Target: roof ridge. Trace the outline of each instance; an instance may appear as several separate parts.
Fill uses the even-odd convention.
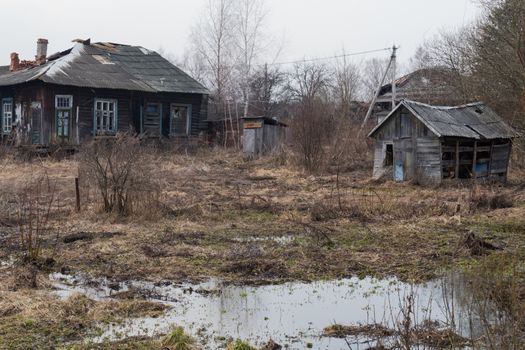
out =
[[[432,105],[412,100],[408,99],[402,99],[402,101],[413,104],[415,104],[434,109],[443,110],[448,110],[465,108],[482,105],[485,105],[485,103],[480,101],[476,102],[473,102],[460,105],[452,106],[440,106]]]

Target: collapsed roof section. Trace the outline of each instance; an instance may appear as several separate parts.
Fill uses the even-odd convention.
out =
[[[49,56],[47,62],[41,65],[18,70],[10,71],[9,66],[0,67],[0,86],[16,85],[34,81],[42,81],[46,83],[70,86],[129,90],[151,92],[167,92],[208,94],[208,90],[201,84],[157,53],[139,46],[133,46],[111,43],[90,43],[86,41],[76,43],[74,47],[68,50]]]

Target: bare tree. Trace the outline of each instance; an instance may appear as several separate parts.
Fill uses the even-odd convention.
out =
[[[383,76],[389,64],[389,58],[382,59],[376,58],[367,60],[364,64],[362,75],[362,81],[363,85],[362,96],[364,100],[369,101],[373,98],[381,82]],[[387,76],[386,81],[391,82],[394,78],[391,69]]]
[[[473,34],[471,28],[466,27],[458,31],[450,32],[442,32],[430,40],[424,43],[417,49],[416,54],[411,61],[412,70],[421,69],[439,69],[443,74],[439,75],[448,88],[453,89],[455,94],[459,94],[459,100],[464,103],[471,102],[475,94],[472,90],[471,81],[472,72],[471,59]]]
[[[268,117],[272,117],[276,116],[277,109],[278,105],[286,102],[284,84],[286,82],[286,78],[285,74],[277,68],[270,68],[265,64],[262,68],[255,71],[250,80],[250,93],[252,100],[250,104],[253,112],[259,115],[263,115]]]
[[[235,44],[238,54],[238,61],[236,65],[238,69],[239,79],[238,85],[239,85],[244,106],[243,116],[247,116],[249,108],[250,90],[250,79],[253,73],[254,65],[265,49],[264,24],[267,12],[264,6],[264,0],[237,0],[235,15]]]
[[[325,64],[317,63],[299,63],[294,65],[293,71],[289,75],[289,80],[287,88],[293,99],[302,103],[307,104],[315,102],[316,99],[326,96],[330,82],[329,69]]]
[[[213,91],[218,114],[224,114],[222,107],[227,95],[231,76],[235,25],[234,20],[234,4],[233,0],[209,0],[206,7],[201,20],[193,29],[191,35],[191,40],[192,44],[191,51],[192,59],[196,64],[205,66],[207,71],[207,78],[205,82]]]
[[[459,30],[441,33],[421,46],[414,61],[416,66],[435,67],[444,67],[451,73],[449,82],[463,98],[464,103],[473,100],[481,100],[488,104],[517,128],[525,128],[525,2],[521,0],[478,0],[485,12],[475,23]],[[523,148],[518,139],[515,144],[517,149]],[[514,152],[515,157],[520,157],[520,152]]]
[[[334,69],[334,77],[333,92],[339,116],[345,118],[351,117],[350,116],[352,102],[356,100],[358,92],[360,88],[361,80],[359,69],[355,64],[348,62],[343,53],[343,59],[336,61]]]
[[[490,104],[502,113],[518,122],[523,118],[524,109],[523,102],[525,86],[525,3],[521,0],[479,0],[485,11],[484,15],[475,23],[459,30],[441,33],[429,41],[425,42],[418,50],[412,65],[419,67],[444,67],[453,73],[452,79],[466,102],[473,99],[480,99]]]
[[[327,112],[330,105],[327,100],[330,83],[330,75],[326,65],[314,63],[295,64],[294,70],[289,76],[288,90],[291,95],[293,100],[296,105],[296,109],[292,124],[294,140],[300,155],[301,163],[306,170],[311,171],[319,169],[323,163],[324,155],[324,147],[326,143],[330,128],[330,124],[332,113]]]
[[[204,85],[207,85],[208,79],[207,71],[208,69],[204,57],[200,54],[193,54],[187,50],[181,58],[174,61],[169,60],[184,69],[184,71],[190,75],[190,76]]]
[[[472,63],[473,71],[477,78],[480,95],[493,103],[500,109],[505,110],[505,106],[510,107],[515,111],[511,117],[517,117],[516,122],[521,121],[522,126],[525,110],[523,102],[525,91],[525,3],[521,0],[497,0],[488,1],[481,1],[485,8],[486,13],[484,18],[477,24],[474,30]],[[506,112],[510,114],[513,110],[507,110]]]

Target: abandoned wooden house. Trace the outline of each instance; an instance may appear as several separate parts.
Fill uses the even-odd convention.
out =
[[[379,124],[392,110],[393,88],[393,84],[395,84],[396,90],[394,99],[396,106],[401,100],[406,99],[433,105],[458,105],[464,103],[460,89],[456,86],[457,73],[445,68],[423,68],[412,72],[396,79],[392,82],[381,86],[378,97],[376,100],[374,114]]]
[[[376,139],[373,177],[378,178],[391,173],[395,181],[413,180],[429,183],[438,183],[445,179],[485,178],[492,177],[506,179],[508,164],[510,156],[512,139],[519,135],[493,111],[482,103],[476,103],[453,107],[438,107],[403,99],[389,115],[372,130],[368,136]]]
[[[92,43],[88,40],[75,40],[75,45],[67,50],[47,57],[47,39],[38,39],[35,61],[20,61],[17,53],[11,54],[11,65],[0,67],[1,137],[4,142],[16,145],[35,145],[48,146],[54,144],[77,145],[95,137],[115,135],[119,131],[128,131],[156,138],[188,138],[206,130],[208,91],[198,82],[155,52],[142,47],[111,43]]]

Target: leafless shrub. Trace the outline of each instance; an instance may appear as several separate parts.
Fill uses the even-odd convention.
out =
[[[292,153],[291,155],[292,150],[284,144],[278,144],[280,145],[276,146],[268,156],[272,161],[273,165],[278,167],[282,166],[286,166],[290,164],[292,157]]]
[[[22,188],[17,197],[18,207],[18,227],[21,246],[25,254],[25,260],[33,262],[37,262],[41,254],[43,237],[50,229],[50,219],[51,213],[55,200],[56,186],[46,174],[42,176],[31,180]]]
[[[312,172],[322,169],[325,158],[325,147],[328,143],[327,139],[329,132],[330,119],[327,117],[326,112],[321,101],[303,103],[298,109],[297,114],[292,122],[291,128],[293,129],[293,142],[298,152],[298,162],[306,170]]]
[[[469,208],[471,212],[479,210],[491,210],[503,208],[509,208],[514,206],[514,202],[512,197],[507,193],[503,193],[491,189],[484,191],[481,186],[477,182],[471,186],[467,199]]]
[[[525,276],[523,266],[523,255],[513,256],[509,254],[498,254],[488,258],[468,272],[468,280],[473,294],[466,302],[476,315],[480,322],[477,326],[484,336],[483,343],[483,348],[492,349],[520,349],[525,339]]]
[[[349,118],[339,117],[333,123],[331,134],[329,140],[327,151],[328,156],[327,163],[329,173],[339,174],[352,171],[361,170],[368,170],[372,168],[372,161],[373,157],[371,140],[364,135],[359,133],[359,124]]]
[[[470,231],[465,233],[460,237],[460,241],[458,245],[458,250],[466,250],[469,256],[478,256],[485,255],[495,250],[499,249],[499,248],[479,237],[474,232]]]
[[[80,176],[84,178],[83,183],[88,186],[94,186],[99,196],[104,212],[113,212],[124,216],[144,210],[151,214],[161,207],[161,194],[160,185],[151,166],[151,156],[143,147],[137,137],[129,134],[118,134],[115,138],[95,140],[82,149],[80,159]]]
[[[326,65],[318,64],[296,64],[292,73],[289,74],[289,81],[287,89],[295,103],[295,112],[291,122],[291,126],[293,142],[297,150],[299,158],[299,163],[308,171],[315,171],[320,169],[324,158],[324,146],[327,144],[326,139],[330,129],[330,116],[327,112],[327,97],[330,77],[328,69]]]

